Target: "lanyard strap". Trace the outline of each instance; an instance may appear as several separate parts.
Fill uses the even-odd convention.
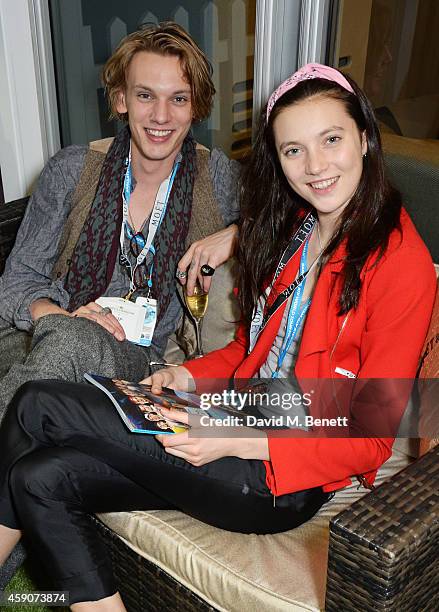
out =
[[[130,292],[134,292],[136,289],[134,278],[135,271],[144,261],[149,251],[154,257],[155,251],[153,245],[154,238],[158,230],[165,215],[172,187],[181,159],[181,154],[179,153],[174,164],[172,172],[161,184],[157,193],[152,211],[150,217],[147,236],[143,247],[136,259],[136,262],[133,269],[124,250],[124,238],[126,230],[128,227],[128,210],[132,189],[131,148],[130,149],[125,176],[122,194],[123,216],[120,237],[120,249],[121,253],[120,262],[129,270],[130,276]]]
[[[307,239],[309,237],[316,222],[316,218],[311,212],[307,215],[296,232],[292,240],[286,248],[283,253],[277,267],[270,286],[270,290],[282,271],[301,246]]]
[[[249,352],[252,351],[260,334],[263,330],[270,319],[295,290],[305,279],[308,272],[305,268],[303,273],[300,272],[299,277],[276,298],[270,308],[266,309],[266,299],[261,296],[255,309],[250,328],[250,335]],[[277,267],[272,281],[266,292],[266,295],[270,293],[274,284],[281,272],[286,266],[299,249],[303,243],[309,237],[316,222],[316,219],[310,212],[305,218],[292,240],[283,253]]]
[[[279,353],[276,369],[272,372],[272,378],[277,378],[287,353],[290,348],[293,341],[296,337],[299,329],[307,312],[311,302],[309,297],[302,306],[302,299],[306,282],[302,282],[295,291],[293,297],[289,310],[287,324],[284,338],[281,349]],[[303,249],[300,262],[300,276],[304,276],[307,271],[307,260],[309,240],[307,240]]]

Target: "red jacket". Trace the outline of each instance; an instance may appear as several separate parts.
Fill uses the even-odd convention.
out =
[[[362,274],[362,288],[358,307],[347,315],[338,316],[340,289],[339,281],[345,252],[342,245],[323,269],[316,285],[304,328],[295,370],[298,379],[315,378],[342,378],[334,369],[341,368],[355,374],[357,378],[415,378],[420,354],[430,320],[436,288],[436,276],[430,255],[407,214],[404,210],[401,215],[401,232],[395,230],[390,237],[387,250],[375,266],[376,256],[372,256],[364,267]],[[326,492],[338,489],[351,483],[351,476],[363,474],[370,484],[375,478],[377,469],[390,457],[393,438],[305,438],[277,437],[268,431],[270,461],[266,461],[267,485],[275,496],[322,485]],[[248,334],[243,324],[238,328],[235,340],[224,348],[211,353],[204,358],[185,363],[194,378],[252,378],[265,361],[278,331],[286,304],[271,318],[261,334],[253,351],[248,355]],[[300,250],[284,269],[275,286],[282,289],[293,281],[298,271]]]

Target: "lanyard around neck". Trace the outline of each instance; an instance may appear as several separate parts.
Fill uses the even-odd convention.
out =
[[[270,307],[266,309],[266,298],[261,296],[255,309],[250,327],[250,335],[249,352],[252,351],[261,332],[262,332],[269,320],[294,291],[303,281],[306,277],[307,271],[301,275],[286,289],[278,296]],[[266,293],[271,292],[273,286],[279,275],[310,235],[317,220],[310,212],[305,218],[289,244],[283,253],[277,267],[272,281],[269,288]]]
[[[166,212],[167,207],[174,180],[181,160],[181,154],[179,153],[176,159],[172,170],[170,174],[161,184],[158,190],[150,217],[148,228],[148,233],[144,245],[136,259],[135,267],[132,267],[124,250],[124,240],[126,228],[128,225],[128,213],[129,203],[132,191],[131,147],[126,163],[127,166],[125,174],[122,195],[122,214],[123,212],[120,240],[121,262],[129,270],[130,276],[130,293],[133,293],[136,289],[134,278],[135,271],[144,261],[149,251],[154,256],[155,252],[153,242]]]
[[[290,348],[293,341],[296,337],[311,303],[311,299],[309,297],[302,306],[302,301],[306,279],[306,275],[308,271],[307,262],[309,242],[308,237],[303,249],[300,262],[299,274],[304,280],[297,287],[293,295],[288,314],[285,336],[278,357],[276,369],[272,373],[272,378],[278,378],[279,373],[287,353]]]

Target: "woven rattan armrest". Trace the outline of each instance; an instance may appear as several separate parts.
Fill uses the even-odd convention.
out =
[[[3,271],[4,267],[7,258],[14,244],[17,232],[20,225],[29,199],[27,197],[2,205],[0,208],[0,275]]]
[[[326,605],[327,612],[337,611],[388,612],[437,611],[439,599],[439,482],[439,447],[436,447],[369,494],[363,497],[331,520]]]

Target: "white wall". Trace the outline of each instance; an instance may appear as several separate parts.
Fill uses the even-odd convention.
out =
[[[45,162],[59,147],[59,138],[57,127],[56,101],[48,24],[47,0],[0,0],[0,162],[5,202],[24,196],[29,193]]]

